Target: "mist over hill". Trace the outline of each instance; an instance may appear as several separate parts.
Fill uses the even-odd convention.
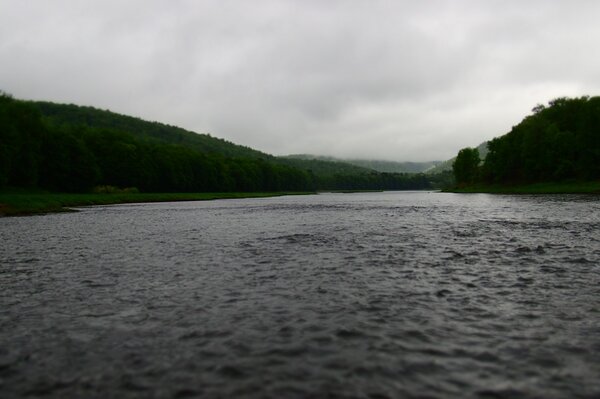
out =
[[[289,159],[308,160],[312,160],[332,162],[350,164],[358,167],[385,173],[423,173],[441,163],[443,161],[415,162],[399,162],[383,160],[352,159],[338,158],[330,156],[326,156],[306,154],[292,154],[281,158]]]
[[[433,167],[425,171],[428,174],[437,174],[452,171],[452,166],[457,157],[450,158],[452,159],[441,162]],[[483,160],[485,159],[489,151],[488,148],[488,141],[486,141],[477,146],[476,149],[478,150],[480,158]]]

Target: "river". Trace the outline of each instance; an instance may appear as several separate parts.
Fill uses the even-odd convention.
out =
[[[122,205],[81,208],[80,212],[0,219],[0,391],[3,398],[30,396],[100,398],[244,398],[600,398],[600,198],[596,196],[559,195],[539,196],[464,195],[429,192],[387,192],[383,193],[331,194],[255,199]]]

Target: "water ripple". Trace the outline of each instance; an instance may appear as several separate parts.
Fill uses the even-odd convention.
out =
[[[128,205],[88,208],[78,213],[3,219],[0,228],[0,303],[0,388],[4,397],[177,398],[263,397],[416,398],[525,398],[600,397],[600,215],[596,196],[503,196],[426,193],[375,193],[161,204]]]

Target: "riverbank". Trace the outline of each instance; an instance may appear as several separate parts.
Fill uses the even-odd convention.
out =
[[[337,194],[339,193],[344,194],[365,193],[371,193],[384,192],[384,190],[367,190],[369,189],[361,190],[357,189],[355,190],[326,190],[318,191],[318,193],[324,193],[324,194],[328,193]]]
[[[30,192],[12,192],[10,193],[0,193],[0,216],[16,216],[73,211],[73,207],[130,203],[159,202],[186,201],[199,201],[219,199],[260,198],[288,195],[299,195],[314,194],[310,192],[275,192],[255,193],[237,192],[215,193],[140,193],[82,194]]]
[[[441,190],[444,192],[461,193],[482,193],[505,194],[600,194],[600,181],[592,181],[590,182],[574,182],[552,183],[539,183],[523,185],[513,185],[509,186],[499,185],[477,185],[465,187]]]

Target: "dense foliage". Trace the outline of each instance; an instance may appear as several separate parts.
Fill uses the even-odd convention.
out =
[[[600,178],[600,97],[582,97],[573,99],[559,98],[551,101],[547,107],[540,105],[534,108],[533,114],[527,117],[507,134],[492,140],[488,143],[489,151],[482,166],[478,168],[479,182],[491,184],[513,184],[572,180],[587,181]],[[455,176],[458,182],[459,178],[455,171]]]
[[[447,187],[447,176],[438,175],[432,176],[416,173],[382,172],[366,166],[361,166],[353,161],[340,161],[332,157],[305,155],[292,155],[284,157],[278,157],[277,161],[286,165],[310,171],[315,177],[316,185],[319,189],[330,190],[418,190]]]
[[[401,162],[378,160],[354,159],[342,159],[329,156],[322,156],[306,154],[287,155],[284,159],[315,161],[325,161],[330,163],[352,165],[362,169],[369,169],[370,171],[374,171],[388,173],[423,173],[428,171],[432,168],[441,163],[440,161],[418,162]]]
[[[260,158],[229,158],[217,153],[204,153],[183,145],[167,144],[157,140],[139,138],[127,132],[106,128],[89,127],[83,124],[63,124],[44,123],[40,112],[34,104],[16,100],[2,94],[0,101],[0,186],[27,187],[39,187],[55,191],[87,191],[97,185],[111,185],[121,187],[136,187],[146,192],[273,191],[291,190],[298,191],[310,190],[314,188],[313,178],[308,172],[266,161]]]
[[[98,186],[134,187],[145,192],[208,192],[309,191],[317,189],[353,190],[358,189],[421,189],[431,187],[425,177],[351,170],[329,164],[329,172],[313,171],[315,164],[310,162],[303,165],[291,165],[266,154],[205,135],[199,135],[174,127],[86,107],[21,101],[0,93],[0,186],[41,188],[53,191],[84,192]]]
[[[283,157],[278,157],[276,162],[293,167],[312,171],[316,176],[323,177],[330,177],[334,175],[361,175],[375,172],[374,170],[357,166],[344,162],[338,162],[330,160],[316,159],[304,159],[291,156],[287,156]]]
[[[478,150],[473,148],[465,148],[460,150],[452,166],[456,182],[460,185],[473,183],[478,179],[479,171],[480,158]]]
[[[49,125],[59,128],[66,126],[79,126],[115,130],[129,133],[137,138],[146,139],[150,138],[163,143],[182,145],[202,153],[219,154],[227,157],[248,158],[261,158],[265,159],[272,158],[270,155],[214,137],[208,134],[198,134],[181,128],[160,123],[147,121],[137,118],[91,107],[68,104],[60,104],[49,102],[34,102],[33,104],[39,109],[45,122]]]
[[[431,181],[424,174],[407,174],[371,172],[367,174],[336,174],[331,176],[317,177],[317,186],[324,189],[337,190],[417,190],[432,189]]]

